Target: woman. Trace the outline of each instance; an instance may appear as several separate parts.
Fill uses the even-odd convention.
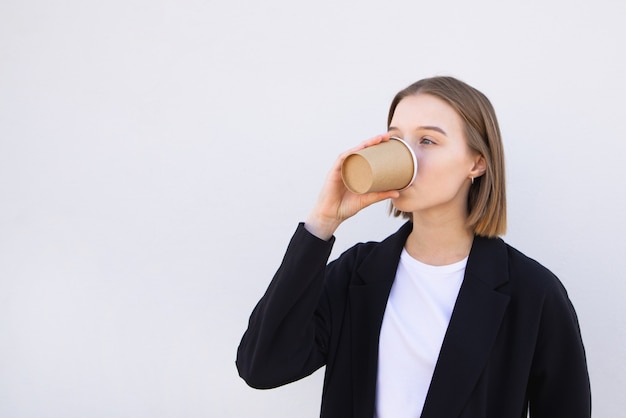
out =
[[[481,92],[452,77],[435,77],[417,82],[398,93],[391,104],[386,132],[341,155],[336,161],[307,220],[297,228],[278,271],[251,316],[249,326],[238,349],[237,366],[240,374],[252,387],[269,388],[295,381],[326,365],[321,417],[437,418],[460,417],[520,418],[525,416],[559,418],[589,417],[591,408],[589,377],[576,315],[563,286],[551,272],[497,238],[506,231],[506,216],[503,152],[498,124],[491,103]],[[419,166],[415,182],[405,190],[355,195],[348,191],[341,180],[341,163],[350,152],[388,140],[392,136],[400,137],[413,146]],[[327,265],[337,227],[364,207],[391,198],[393,213],[409,221],[385,241],[358,244]]]

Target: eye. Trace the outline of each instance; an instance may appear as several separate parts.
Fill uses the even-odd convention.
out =
[[[427,137],[423,137],[420,141],[420,144],[431,145],[436,143],[434,141]]]

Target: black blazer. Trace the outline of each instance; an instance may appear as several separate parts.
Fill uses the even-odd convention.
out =
[[[422,418],[472,417],[501,418],[525,418],[528,406],[533,418],[564,418],[591,417],[591,403],[589,377],[576,314],[561,283],[551,272],[498,239],[475,237],[468,261],[464,278],[442,346],[423,409]],[[404,244],[413,226],[407,222],[399,231],[380,243],[365,243],[354,246],[333,262],[326,265],[334,240],[323,241],[308,233],[301,223],[292,238],[282,263],[265,294],[254,309],[237,353],[237,366],[241,377],[253,388],[271,388],[297,380],[326,365],[321,416],[336,418],[358,417],[369,418],[374,416],[379,334],[386,305]]]

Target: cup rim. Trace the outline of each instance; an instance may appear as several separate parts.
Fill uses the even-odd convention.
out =
[[[417,174],[417,170],[418,168],[416,156],[413,149],[412,148],[408,143],[401,138],[395,136],[391,136],[389,139],[397,140],[401,143],[407,148],[410,153],[412,159],[413,165],[413,173],[412,177],[410,181],[406,186],[401,189],[398,189],[398,191],[402,191],[405,190],[411,186],[414,182],[416,178]]]

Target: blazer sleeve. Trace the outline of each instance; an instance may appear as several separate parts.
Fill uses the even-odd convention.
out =
[[[272,388],[297,380],[310,374],[325,364],[329,332],[329,313],[324,301],[323,292],[326,266],[334,241],[334,237],[328,241],[324,241],[310,234],[301,223],[292,237],[281,264],[265,293],[254,309],[250,317],[248,327],[243,336],[237,351],[236,365],[239,373],[248,385],[257,388]]]
[[[585,352],[576,313],[561,282],[553,276],[552,285],[545,294],[540,324],[528,389],[530,412],[531,418],[591,418],[591,392]]]

